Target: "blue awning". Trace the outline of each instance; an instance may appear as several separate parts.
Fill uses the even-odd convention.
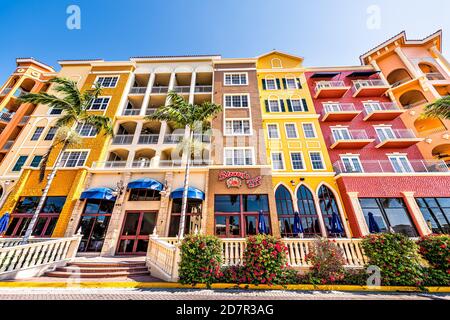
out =
[[[94,199],[109,200],[113,201],[117,200],[113,193],[114,192],[112,189],[104,187],[101,187],[97,188],[93,188],[86,190],[81,194],[80,199]]]
[[[142,179],[137,179],[132,181],[128,183],[127,188],[130,189],[149,189],[154,190],[161,191],[164,189],[164,185],[160,182],[156,180],[149,178],[140,178]]]
[[[205,193],[202,191],[193,187],[189,187],[188,190],[188,198],[190,199],[194,199],[205,200]],[[183,196],[183,192],[184,188],[178,188],[171,193],[170,197],[173,199],[181,199]]]

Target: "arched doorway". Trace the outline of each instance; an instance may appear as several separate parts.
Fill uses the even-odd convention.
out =
[[[302,185],[297,189],[297,201],[299,212],[300,219],[304,232],[304,236],[307,237],[321,236],[322,235],[320,227],[320,223],[315,204],[313,194],[306,186]]]
[[[421,91],[417,90],[411,90],[401,95],[399,100],[404,109],[410,109],[427,103],[428,102],[426,98]]]
[[[387,76],[387,80],[389,84],[393,87],[396,87],[402,84],[411,80],[412,80],[412,78],[406,69],[402,68],[400,68],[393,71]]]
[[[427,79],[432,81],[437,80],[445,80],[445,78],[437,68],[432,64],[428,63],[422,63],[419,63],[419,67],[424,74],[426,75]]]
[[[332,191],[326,186],[322,185],[319,189],[318,193],[319,203],[325,226],[328,237],[341,237],[345,236],[345,232],[336,199]]]
[[[441,144],[443,145],[436,146],[432,151],[432,156],[438,160],[441,160],[445,162],[450,169],[450,144]]]
[[[275,195],[277,211],[280,229],[281,237],[293,237],[294,214],[294,210],[293,201],[291,194],[287,188],[283,185],[280,185],[276,190]]]

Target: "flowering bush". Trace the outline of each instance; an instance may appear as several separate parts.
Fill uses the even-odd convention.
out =
[[[319,239],[313,243],[312,249],[306,257],[306,261],[312,263],[312,268],[308,275],[312,284],[330,284],[335,283],[344,279],[345,272],[344,268],[345,260],[342,250],[331,240],[325,239]]]
[[[179,273],[180,283],[186,284],[206,283],[209,287],[218,277],[222,276],[221,271],[222,249],[220,240],[216,236],[202,235],[188,235],[183,239],[181,246],[181,260],[179,266]]]
[[[369,265],[374,265],[379,267],[381,271],[382,285],[395,285],[418,286],[422,286],[422,269],[419,262],[418,247],[416,243],[403,234],[377,234],[368,236],[363,239],[362,246],[365,253],[369,260]]]
[[[424,281],[426,285],[434,286],[439,285],[450,285],[450,235],[432,235],[421,238],[418,242],[420,254],[425,258],[431,267],[424,269]]]
[[[247,238],[247,245],[244,254],[244,273],[241,278],[240,281],[250,284],[266,284],[270,285],[275,284],[282,284],[286,276],[285,272],[288,268],[287,259],[287,247],[279,240],[272,236],[264,235],[257,235]]]

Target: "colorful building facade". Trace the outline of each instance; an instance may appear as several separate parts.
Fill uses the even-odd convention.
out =
[[[18,68],[2,89],[1,104],[18,110],[13,117],[15,125],[7,124],[0,135],[0,143],[13,139],[0,164],[0,179],[3,188],[1,213],[12,212],[12,219],[5,236],[21,237],[24,233],[47,180],[39,182],[39,163],[53,142],[56,121],[62,112],[42,105],[30,106],[10,103],[19,87],[36,92],[43,90],[54,94],[47,81],[56,75],[74,80],[82,92],[97,83],[102,84],[102,95],[91,104],[89,112],[112,118],[114,137],[109,137],[83,126],[75,128],[82,136],[82,143],[66,151],[34,231],[36,237],[60,237],[82,233],[80,254],[110,255],[146,253],[149,235],[154,233],[162,237],[177,237],[180,220],[184,167],[189,158],[176,147],[190,133],[188,129],[177,129],[173,124],[147,119],[156,109],[169,103],[168,92],[175,91],[190,103],[214,102],[224,107],[212,122],[207,135],[193,135],[207,145],[201,157],[192,159],[185,234],[197,232],[217,235],[222,238],[240,238],[264,232],[280,237],[360,237],[373,232],[402,232],[412,237],[432,233],[450,233],[450,176],[447,164],[448,127],[446,121],[418,119],[424,104],[447,94],[448,64],[441,53],[440,32],[420,41],[411,41],[401,34],[363,56],[363,66],[307,68],[303,66],[303,58],[277,51],[250,58],[230,59],[215,55],[137,57],[124,61],[82,60],[60,61],[60,72],[31,59],[18,59]],[[49,171],[61,150],[57,147],[50,154]],[[418,90],[426,99],[414,101]],[[405,71],[412,79],[404,80]],[[30,76],[36,77],[31,88]]]

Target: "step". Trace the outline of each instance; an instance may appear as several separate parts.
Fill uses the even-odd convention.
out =
[[[47,277],[70,278],[106,278],[127,277],[136,276],[149,275],[148,269],[144,271],[138,271],[127,272],[125,271],[113,272],[89,273],[77,273],[58,271],[54,271],[46,273]]]
[[[73,266],[83,268],[102,268],[133,267],[141,267],[146,266],[146,262],[72,262],[67,264],[67,266]]]
[[[75,266],[71,265],[73,266],[60,267],[56,268],[55,272],[56,271],[66,272],[83,273],[99,273],[118,272],[123,271],[127,272],[142,271],[148,271],[148,269],[145,265],[141,266],[137,266],[115,267],[81,267]]]

